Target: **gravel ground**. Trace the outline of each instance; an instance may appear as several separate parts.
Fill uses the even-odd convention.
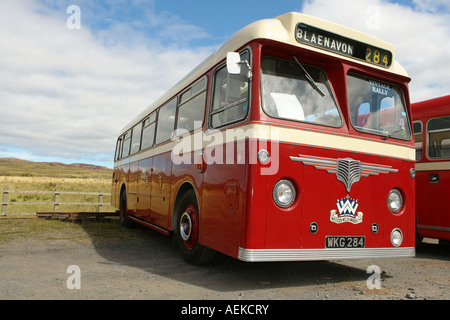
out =
[[[418,249],[414,258],[344,260],[312,262],[245,263],[220,254],[210,266],[196,267],[185,263],[176,249],[172,246],[171,239],[151,230],[137,228],[133,229],[139,236],[122,239],[90,237],[89,230],[85,231],[80,241],[68,240],[56,233],[41,239],[22,237],[13,241],[0,244],[0,300],[77,300],[81,299],[134,300],[228,300],[233,301],[266,300],[448,300],[450,296],[450,246],[439,246],[435,240],[426,239]],[[370,265],[381,271],[381,280],[377,282],[376,273],[367,272]]]

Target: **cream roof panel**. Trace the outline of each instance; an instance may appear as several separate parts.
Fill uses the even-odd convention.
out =
[[[281,42],[313,51],[324,53],[338,58],[355,62],[374,68],[408,77],[408,75],[405,70],[395,59],[395,53],[394,46],[389,43],[353,29],[331,22],[299,13],[292,12],[270,19],[263,19],[250,24],[236,33],[197,67],[140,114],[121,131],[121,134],[130,128],[189,85],[203,75],[215,65],[225,59],[227,52],[233,51],[237,50],[249,42],[256,39],[267,39]],[[298,23],[303,23],[313,27],[317,28],[390,51],[393,55],[393,59],[392,64],[389,68],[385,68],[362,61],[298,42],[295,36]]]

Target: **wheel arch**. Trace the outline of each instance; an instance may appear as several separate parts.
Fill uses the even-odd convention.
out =
[[[171,231],[175,231],[175,229],[177,225],[178,215],[180,211],[179,209],[180,209],[181,200],[183,196],[187,191],[192,190],[194,191],[197,203],[199,217],[200,215],[200,210],[198,194],[196,189],[193,184],[189,181],[184,181],[181,185],[178,190],[175,198],[174,205],[172,213],[172,216]]]

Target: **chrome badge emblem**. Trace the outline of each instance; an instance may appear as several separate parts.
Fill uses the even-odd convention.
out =
[[[347,192],[350,192],[351,186],[355,183],[359,181],[361,177],[361,162],[350,158],[343,159],[337,159],[336,163],[337,169],[336,175],[338,180],[342,182],[346,188]]]
[[[295,161],[302,162],[304,165],[313,166],[318,170],[323,170],[336,175],[338,181],[341,181],[344,185],[348,193],[349,193],[353,184],[360,181],[361,177],[376,176],[383,174],[394,173],[398,172],[398,169],[394,169],[389,166],[380,165],[360,162],[359,160],[355,160],[351,158],[340,158],[336,159],[317,157],[307,157],[300,155],[297,157],[290,156],[290,160]]]
[[[358,204],[358,200],[351,199],[349,195],[346,197],[337,201],[337,210],[331,210],[330,215],[330,221],[339,224],[346,222],[349,222],[354,224],[358,224],[362,222],[363,218],[363,214],[361,211],[357,212]]]

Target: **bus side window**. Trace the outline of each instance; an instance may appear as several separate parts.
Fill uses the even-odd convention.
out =
[[[141,138],[142,124],[143,123],[140,123],[134,127],[132,131],[131,145],[131,149],[130,154],[134,154],[140,151]]]
[[[415,144],[416,152],[416,161],[418,161],[422,159],[423,149],[423,139],[422,122],[420,121],[416,121],[413,123],[414,131]]]
[[[176,97],[161,107],[158,114],[156,138],[156,144],[162,143],[171,139],[174,128],[176,108],[176,104],[177,100]]]
[[[144,150],[153,146],[155,136],[156,118],[156,111],[149,116],[149,117],[145,119],[143,123],[142,136],[141,150]]]
[[[428,153],[431,158],[450,158],[450,116],[446,117],[431,119],[428,123],[427,129],[428,131],[428,138],[429,144],[428,149]]]
[[[121,155],[122,138],[123,137],[119,137],[117,140],[116,146],[115,159],[116,161],[120,159]]]
[[[131,130],[128,131],[128,132],[124,134],[123,139],[122,155],[121,158],[125,158],[126,157],[130,154]]]
[[[180,134],[186,133],[183,130],[191,131],[202,127],[203,123],[206,103],[206,99],[207,77],[206,76],[187,90],[181,94],[178,114],[177,129],[181,129]]]
[[[214,81],[214,86],[210,120],[211,127],[216,128],[235,122],[242,120],[247,116],[249,107],[248,90],[249,83],[246,75],[236,74],[229,74],[225,66],[216,71]],[[249,53],[245,52],[241,58],[242,61],[246,60],[249,61]]]

